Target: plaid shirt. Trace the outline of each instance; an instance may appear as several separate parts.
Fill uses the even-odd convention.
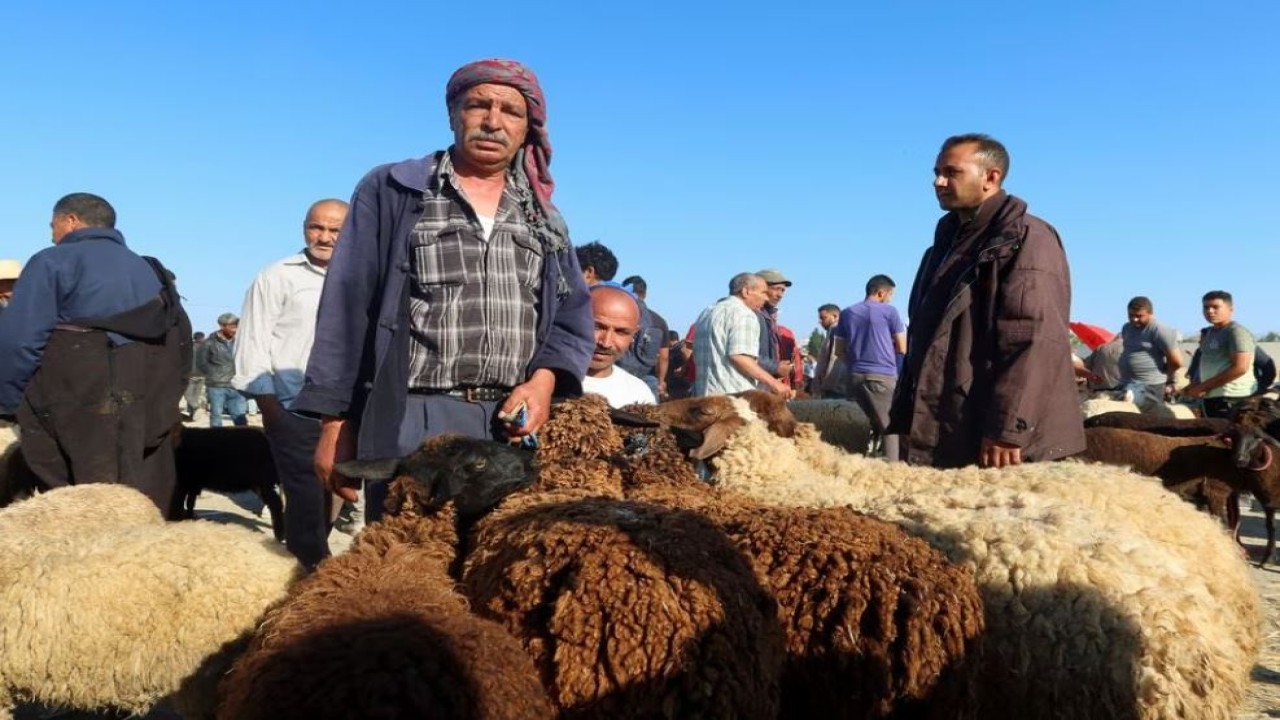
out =
[[[424,209],[411,234],[411,282],[409,306],[411,325],[409,388],[446,390],[464,386],[514,386],[522,383],[536,346],[537,304],[543,264],[543,246],[530,231],[520,212],[521,201],[531,192],[518,175],[510,172],[488,241],[476,215],[455,181],[449,155],[445,154],[438,165],[434,195],[429,188],[424,195]]]

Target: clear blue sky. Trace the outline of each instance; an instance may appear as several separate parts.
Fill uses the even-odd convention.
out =
[[[942,3],[385,3],[269,2],[164,3],[114,2],[6,3],[0,11],[0,217],[0,257],[25,258],[48,245],[50,207],[64,193],[89,190],[112,201],[129,244],[174,268],[197,328],[211,329],[219,312],[239,309],[246,288],[259,268],[300,248],[302,215],[315,198],[347,196],[371,166],[431,152],[449,143],[442,88],[453,69],[470,60],[493,56],[520,58],[540,74],[548,99],[557,199],[578,244],[599,238],[621,258],[621,272],[647,277],[652,305],[681,330],[742,270],[780,267],[795,283],[782,307],[783,322],[803,335],[813,328],[818,304],[858,302],[867,277],[883,271],[898,280],[900,309],[938,215],[929,173],[942,138],[962,131],[990,132],[1008,145],[1013,163],[1006,186],[1063,233],[1073,274],[1073,318],[1119,329],[1130,296],[1149,295],[1159,318],[1189,334],[1201,325],[1199,295],[1219,287],[1235,294],[1238,319],[1258,334],[1280,329],[1280,245],[1275,221],[1280,133],[1280,57],[1274,49],[1280,6],[1275,0],[1208,2]]]

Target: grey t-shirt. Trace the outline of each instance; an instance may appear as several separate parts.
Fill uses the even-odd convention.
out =
[[[1122,382],[1137,382],[1154,385],[1166,382],[1167,356],[1170,347],[1176,347],[1176,338],[1173,331],[1152,320],[1146,327],[1140,328],[1128,322],[1122,328],[1123,351],[1120,360]]]

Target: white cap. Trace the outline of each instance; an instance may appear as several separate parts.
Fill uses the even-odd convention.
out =
[[[21,272],[22,266],[18,260],[10,259],[0,259],[0,280],[15,280],[19,278]]]

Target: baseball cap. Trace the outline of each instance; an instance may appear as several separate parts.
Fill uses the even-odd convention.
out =
[[[770,285],[777,284],[782,284],[788,287],[792,286],[792,282],[785,277],[778,269],[766,269],[757,272],[756,274],[764,279],[766,283]]]

